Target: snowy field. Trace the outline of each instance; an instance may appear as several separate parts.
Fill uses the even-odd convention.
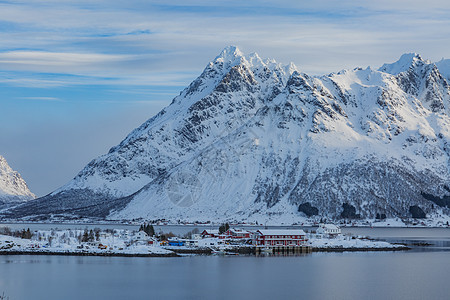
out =
[[[135,239],[130,231],[124,230],[116,230],[112,233],[99,232],[97,237],[94,231],[94,236],[89,237],[89,231],[87,237],[90,241],[82,241],[85,232],[82,230],[62,230],[58,231],[52,230],[50,231],[34,231],[31,239],[26,238],[14,237],[6,235],[0,235],[0,251],[15,252],[33,252],[94,254],[117,255],[123,254],[128,255],[150,255],[154,254],[159,255],[163,255],[172,254],[172,251],[161,248],[159,244],[149,245],[147,241],[143,241]]]
[[[355,248],[359,249],[390,248],[394,249],[397,248],[403,248],[403,245],[397,245],[382,241],[375,241],[364,238],[342,235],[338,236],[338,237],[330,239],[324,238],[317,238],[311,237],[308,242],[308,245],[314,248],[343,248],[348,249]]]

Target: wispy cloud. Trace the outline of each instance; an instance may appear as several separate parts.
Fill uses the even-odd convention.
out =
[[[63,101],[62,99],[54,97],[46,97],[40,96],[42,97],[36,96],[32,97],[30,96],[28,97],[18,97],[18,99],[30,100],[37,101],[52,101],[52,102],[56,101],[58,102]]]
[[[81,64],[80,65],[98,63],[113,63],[117,61],[122,61],[131,59],[131,56],[102,54],[94,53],[67,53],[57,52],[35,51],[10,51],[6,52],[0,53],[0,64],[36,65],[41,66],[51,66],[72,67]]]
[[[433,59],[441,58],[450,45],[450,40],[443,38],[450,36],[449,4],[444,1],[428,1],[425,7],[421,1],[393,1],[359,2],[356,6],[354,1],[323,1],[311,3],[284,1],[166,1],[130,1],[125,5],[117,1],[27,1],[0,4],[0,21],[7,25],[0,35],[4,47],[0,47],[0,67],[9,70],[27,70],[37,72],[57,72],[100,77],[135,78],[167,72],[183,71],[200,72],[204,65],[228,44],[236,44],[249,51],[257,51],[285,62],[293,61],[305,71],[316,73],[323,73],[337,70],[347,66],[380,64],[393,56],[398,56],[403,52],[413,50]],[[21,50],[25,45],[33,51]]]

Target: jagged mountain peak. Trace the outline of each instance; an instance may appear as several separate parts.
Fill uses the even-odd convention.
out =
[[[396,62],[383,64],[383,66],[379,68],[379,71],[387,73],[394,75],[397,75],[403,72],[407,71],[411,68],[412,68],[426,64],[430,64],[430,60],[424,60],[419,54],[415,53],[406,53],[401,56]]]
[[[236,46],[232,45],[228,45],[230,46],[225,47],[221,52],[214,60],[215,61],[223,61],[221,62],[228,61],[232,61],[237,58],[243,57],[244,55],[242,51]]]
[[[289,75],[298,70],[294,63],[290,62],[290,63],[286,65],[279,63],[273,58],[261,58],[258,53],[254,52],[247,54],[245,54],[235,46],[228,46],[222,50],[220,54],[207,66],[205,70],[207,70],[213,66],[219,65],[224,72],[222,74],[229,72],[231,68],[237,65],[243,65],[249,69],[258,72],[258,70],[266,68],[272,71],[275,69],[282,69],[285,73]]]

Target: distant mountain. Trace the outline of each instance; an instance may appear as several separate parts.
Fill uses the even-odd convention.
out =
[[[435,63],[435,64],[438,68],[440,72],[447,80],[448,83],[450,80],[450,59],[443,59],[440,61]]]
[[[442,75],[437,65],[423,59],[417,54],[405,54],[395,63],[383,65],[379,70],[357,68],[323,76],[310,76],[299,71],[293,64],[281,65],[272,60],[262,59],[256,54],[244,55],[235,47],[226,47],[221,54],[208,64],[202,74],[177,96],[171,104],[132,132],[108,153],[90,162],[71,182],[52,193],[11,210],[9,216],[18,217],[51,213],[120,219],[134,218],[184,220],[270,220],[293,222],[315,215],[338,219],[345,218],[404,217],[419,216],[423,214],[450,214],[450,90],[448,78]]]
[[[35,198],[34,194],[30,192],[25,182],[18,172],[12,170],[4,157],[0,155],[0,210],[15,205],[20,204],[27,201]]]

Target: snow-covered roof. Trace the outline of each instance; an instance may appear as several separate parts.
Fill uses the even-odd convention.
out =
[[[215,229],[206,229],[201,233],[206,232],[208,234],[219,234],[219,230]]]
[[[231,231],[229,232],[240,233],[249,233],[249,231],[243,229],[233,228],[228,229]]]
[[[302,230],[298,229],[293,230],[289,229],[264,229],[256,231],[260,233],[263,235],[303,235],[307,234]]]
[[[336,225],[332,224],[320,224],[319,226],[327,229],[331,229],[336,230],[340,228]]]
[[[136,235],[143,236],[141,235],[147,236],[149,235],[145,232],[141,230],[142,231],[139,231],[134,235],[138,236]]]

